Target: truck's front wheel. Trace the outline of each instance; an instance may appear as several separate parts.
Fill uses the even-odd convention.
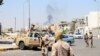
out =
[[[19,44],[19,48],[22,50],[26,49],[25,48],[25,46],[24,42],[20,42]]]

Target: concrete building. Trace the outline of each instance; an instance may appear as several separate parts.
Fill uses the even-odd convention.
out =
[[[80,18],[76,19],[76,21],[75,28],[82,27],[86,26],[85,25],[85,19],[83,18]]]
[[[74,25],[75,23],[75,27],[74,34],[80,34],[84,35],[85,29],[84,31],[85,25],[85,21],[84,17],[80,17],[80,18],[73,19],[75,20],[71,22],[75,22]],[[73,27],[72,28],[73,30]]]
[[[95,36],[99,36],[100,34],[100,12],[94,11],[95,12],[91,12],[85,16],[80,18],[77,18],[76,20],[75,29],[76,27],[75,32],[78,33],[76,32],[80,33],[83,33],[84,35],[87,31],[87,33],[91,31],[92,31]]]
[[[85,20],[86,26],[89,26],[87,27],[91,29],[100,27],[100,12],[90,12],[86,17],[85,15]]]
[[[99,38],[100,36],[100,12],[94,11],[95,12],[90,12],[89,14],[84,17],[86,25],[85,27],[86,27],[88,31],[92,31],[94,35],[95,36]]]

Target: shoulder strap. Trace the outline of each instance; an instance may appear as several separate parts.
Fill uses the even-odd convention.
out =
[[[68,49],[68,56],[70,56],[70,46]]]
[[[70,47],[69,45],[68,50],[66,50],[67,52],[67,56],[70,56]],[[62,48],[62,45],[61,46]],[[62,54],[63,54],[63,53],[62,52]]]

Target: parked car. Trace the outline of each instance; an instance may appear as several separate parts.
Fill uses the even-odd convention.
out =
[[[75,41],[74,36],[72,35],[67,34],[63,34],[63,39],[64,41],[69,43],[69,45],[72,45]],[[53,35],[49,34],[49,42],[50,40],[49,47],[50,47],[55,43],[55,39]]]
[[[74,36],[75,39],[83,39],[83,35],[80,33],[75,33]]]
[[[72,35],[68,35],[64,34],[63,36],[63,40],[67,42],[71,45],[75,42],[74,36]]]
[[[63,34],[63,39],[64,41],[69,43],[69,45],[72,45],[75,41],[74,36],[72,35]],[[53,46],[51,45],[55,43],[55,39],[54,36],[50,36],[49,41],[50,39],[50,46]]]

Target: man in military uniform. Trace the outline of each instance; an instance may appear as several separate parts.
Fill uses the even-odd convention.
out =
[[[43,37],[42,38],[42,56],[48,56],[48,51],[49,39],[48,40],[49,36],[47,34]]]
[[[55,36],[56,42],[54,45],[53,43],[51,56],[74,56],[74,54],[73,50],[69,45],[68,43],[63,41],[62,38],[62,31],[58,30],[55,32]]]
[[[85,44],[86,42],[86,47],[89,47],[89,41],[88,43],[89,38],[87,32],[84,36]]]
[[[92,32],[89,32],[89,39],[91,42],[91,49],[93,46],[93,36]]]

